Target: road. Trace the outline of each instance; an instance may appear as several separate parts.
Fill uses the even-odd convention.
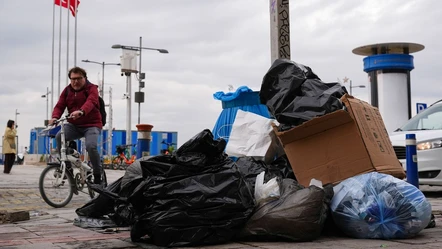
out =
[[[45,211],[52,208],[45,203],[41,198],[38,188],[38,182],[41,172],[45,166],[15,165],[10,174],[6,174],[0,173],[0,210],[11,211],[24,210],[37,212],[40,211]],[[73,199],[65,208],[76,208],[80,207],[89,201],[90,197],[84,193],[79,193],[79,195],[74,195]],[[110,184],[122,176],[123,176],[125,171],[119,170],[106,170],[106,174]]]
[[[109,233],[102,229],[84,229],[73,225],[74,219],[78,218],[74,210],[82,206],[90,200],[87,194],[81,194],[74,197],[71,203],[64,208],[56,209],[46,205],[40,197],[38,189],[38,179],[44,166],[14,166],[10,175],[0,174],[0,210],[14,211],[21,210],[31,211],[31,219],[26,221],[0,225],[0,248],[7,248],[20,249],[31,248],[35,249],[42,248],[90,248],[141,248],[158,249],[159,247],[146,243],[135,243],[130,240],[130,234],[128,228],[118,228]],[[222,249],[229,248],[245,249],[254,248],[262,249],[281,248],[322,248],[326,249],[349,248],[376,248],[383,247],[403,249],[410,248],[416,249],[421,248],[442,248],[442,242],[441,237],[442,229],[441,225],[442,221],[441,216],[437,215],[435,228],[423,230],[416,238],[405,240],[366,240],[344,237],[322,236],[318,239],[311,242],[300,243],[280,242],[235,242],[212,246],[205,246],[200,248]],[[421,187],[425,192],[436,214],[442,213],[442,187]],[[106,170],[109,184],[123,175],[125,171],[115,170]]]

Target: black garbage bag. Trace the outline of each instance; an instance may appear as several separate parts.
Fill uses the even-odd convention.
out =
[[[224,152],[226,146],[226,142],[224,139],[220,139],[214,140],[213,135],[210,131],[206,129],[198,134],[188,141],[181,146],[176,152],[176,160],[180,165],[197,166],[197,168],[192,168],[196,171],[198,171],[198,167],[203,167],[218,163],[219,162],[224,160],[228,157]]]
[[[297,180],[293,172],[293,170],[286,155],[284,155],[279,157],[269,165],[268,170],[265,174],[269,174],[269,177],[276,176],[277,176],[282,179],[290,178],[291,179]],[[268,178],[265,178],[265,181],[267,181],[271,179],[266,180]]]
[[[310,241],[316,239],[321,235],[328,213],[328,206],[333,196],[333,190],[332,185],[325,185],[323,189],[316,186],[310,186],[305,188],[292,179],[283,179],[280,189],[281,193],[280,197],[269,198],[259,203],[253,214],[238,237],[244,240],[280,240],[282,239],[294,241]]]
[[[100,195],[91,200],[83,206],[79,208],[75,211],[78,216],[93,218],[99,218],[114,212],[115,198],[117,197],[120,190],[122,177],[120,178],[111,184],[110,184],[104,189],[95,184],[90,187]]]
[[[260,97],[261,103],[266,105],[271,113],[281,125],[279,130],[287,130],[315,117],[324,115],[344,108],[343,104],[339,99],[347,93],[346,89],[338,83],[325,83],[307,66],[302,65],[286,59],[276,59],[264,77],[262,83],[260,91]]]
[[[131,220],[131,240],[138,241],[143,235],[148,235],[152,243],[159,246],[191,246],[224,243],[230,241],[242,228],[252,213],[255,204],[253,197],[235,163],[223,153],[226,143],[222,139],[214,140],[212,133],[208,130],[204,130],[179,148],[173,156],[159,156],[140,161],[136,164],[131,165],[123,178],[121,192],[126,191],[127,205],[119,205],[117,209],[125,212],[124,216]],[[140,172],[144,180],[136,184],[130,184],[137,181]],[[138,171],[138,176],[132,173]]]

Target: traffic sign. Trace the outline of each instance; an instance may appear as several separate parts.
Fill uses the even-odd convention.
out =
[[[417,113],[418,113],[426,109],[427,108],[427,104],[425,103],[416,103],[416,109]]]

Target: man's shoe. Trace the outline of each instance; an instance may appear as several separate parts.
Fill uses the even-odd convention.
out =
[[[94,173],[94,184],[99,184],[100,186],[102,182],[101,178],[101,175],[95,175]]]

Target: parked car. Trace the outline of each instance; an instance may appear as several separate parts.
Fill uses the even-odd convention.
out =
[[[417,143],[417,155],[418,165],[419,183],[422,185],[437,185],[442,186],[442,104],[442,100],[439,100],[423,111],[419,113],[406,122],[403,126],[390,134],[390,139],[396,154],[406,171],[406,153],[405,140],[406,134],[415,134]]]

